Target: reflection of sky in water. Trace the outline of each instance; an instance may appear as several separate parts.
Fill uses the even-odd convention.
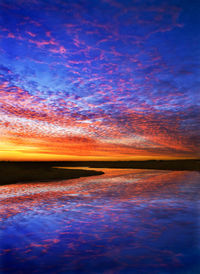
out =
[[[106,170],[106,175],[58,182],[2,186],[0,197],[0,216],[1,220],[0,259],[1,273],[23,273],[27,272],[52,273],[163,273],[198,273],[200,269],[199,259],[200,249],[199,231],[200,227],[198,210],[199,202],[198,197],[200,176],[199,172],[137,170]]]

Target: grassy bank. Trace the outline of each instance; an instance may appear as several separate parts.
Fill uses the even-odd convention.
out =
[[[41,163],[35,162],[0,162],[0,185],[5,185],[20,182],[46,181],[57,180],[72,179],[82,177],[98,175],[104,174],[100,171],[87,170],[61,169],[53,168],[52,163],[45,162]]]
[[[76,178],[104,174],[100,171],[91,170],[70,169],[57,169],[52,167],[58,166],[62,167],[80,167],[101,168],[117,168],[146,169],[169,170],[179,170],[200,171],[200,160],[151,160],[149,161],[70,161],[40,162],[0,162],[0,185],[10,184],[20,182],[43,181],[71,179]]]
[[[148,169],[169,170],[181,170],[196,171],[200,171],[200,159],[198,160],[158,160],[138,161],[106,161],[82,162],[73,162],[69,162],[67,166],[71,166],[76,164],[78,166],[86,165],[92,168],[102,168],[100,167],[109,168],[119,168],[144,169]],[[64,162],[61,164],[66,165]]]
[[[65,161],[43,162],[18,162],[15,164],[25,167],[35,167],[40,166],[43,168],[54,166],[67,167],[80,167],[101,168],[126,168],[137,169],[148,169],[171,170],[183,170],[200,171],[200,159],[198,160],[159,160],[137,161]],[[8,164],[13,164],[16,162],[11,162]],[[1,162],[0,165],[1,167]]]

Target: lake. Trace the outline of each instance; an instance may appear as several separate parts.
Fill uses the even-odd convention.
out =
[[[0,187],[0,273],[149,273],[200,273],[200,204],[199,200],[200,182],[200,172],[181,171],[102,169],[105,175],[70,180],[42,183],[18,184]]]

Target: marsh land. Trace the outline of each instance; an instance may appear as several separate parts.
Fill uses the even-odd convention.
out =
[[[100,175],[104,173],[101,171],[96,171],[95,168],[111,168],[142,169],[172,170],[181,170],[200,171],[200,160],[160,160],[138,161],[62,161],[40,162],[12,162],[8,161],[0,162],[0,175],[1,173],[0,185],[13,184],[13,183],[22,182],[44,181],[59,180],[72,179],[82,177]],[[70,169],[70,167],[87,167],[94,168],[94,170]],[[61,169],[53,168],[57,166],[62,167],[68,167],[68,169]]]
[[[91,170],[67,169],[62,169],[52,168],[55,166],[48,162],[0,162],[0,172],[1,176],[0,181],[0,185],[4,185],[16,183],[29,182],[38,181],[43,182],[68,179],[72,179],[89,176],[100,175],[104,173],[100,171]]]

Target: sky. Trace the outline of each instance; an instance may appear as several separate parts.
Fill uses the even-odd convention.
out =
[[[0,0],[0,160],[134,160],[157,159],[200,158],[200,79],[199,75],[200,37],[199,25],[200,2],[192,0],[147,0]]]

